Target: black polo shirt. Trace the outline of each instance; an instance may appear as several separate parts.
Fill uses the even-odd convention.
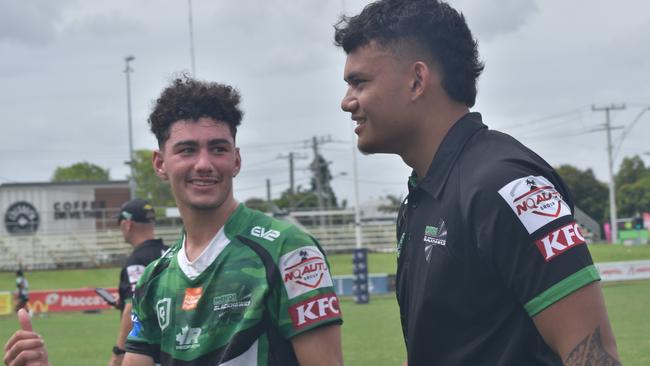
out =
[[[123,311],[125,303],[130,302],[132,298],[134,289],[137,282],[143,273],[146,266],[150,263],[159,258],[168,248],[161,239],[152,239],[146,241],[135,247],[131,255],[128,257],[125,265],[120,272],[120,279],[118,289],[120,300],[118,304],[120,310]]]
[[[409,181],[409,193],[400,210],[397,223],[398,253],[397,292],[403,331],[407,346],[409,366],[430,365],[562,365],[561,360],[544,342],[532,321],[533,316],[577,289],[600,279],[573,217],[573,205],[567,189],[555,171],[539,156],[508,135],[487,129],[478,113],[469,113],[455,123],[443,140],[425,177],[420,179],[413,173]]]

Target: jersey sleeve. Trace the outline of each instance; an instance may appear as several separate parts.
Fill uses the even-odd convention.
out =
[[[132,328],[126,339],[126,351],[151,356],[154,360],[159,361],[161,337],[159,318],[168,319],[170,315],[163,312],[169,312],[169,305],[165,308],[164,304],[150,304],[146,296],[146,288],[151,284],[147,280],[149,271],[146,271],[140,279],[135,289],[132,303],[133,303],[131,316],[132,324]],[[162,311],[161,316],[158,316],[157,311]]]
[[[528,314],[532,317],[559,300],[586,285],[600,279],[578,225],[573,216],[573,207],[568,191],[559,177],[550,167],[515,164],[508,164],[506,169],[491,171],[492,178],[484,180],[483,185],[470,193],[473,198],[468,209],[471,225],[476,228],[474,238],[480,254],[506,286],[519,300]]]
[[[284,238],[278,264],[281,285],[275,288],[272,297],[275,301],[277,321],[281,335],[288,339],[309,330],[325,325],[342,323],[342,319],[339,300],[334,289],[328,262],[321,248],[315,239],[297,229],[290,230]]]

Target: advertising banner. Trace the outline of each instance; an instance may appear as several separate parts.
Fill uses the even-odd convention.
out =
[[[0,292],[0,315],[6,315],[11,314],[13,310],[12,307],[12,300],[13,294],[10,292],[6,292],[2,291],[4,292]]]
[[[639,280],[646,279],[650,279],[650,261],[647,260],[643,261],[614,262],[602,263],[595,263],[603,282],[612,281]]]
[[[96,294],[93,288],[84,288],[86,289],[61,290],[30,291],[28,307],[35,313],[78,311],[94,311],[98,310],[111,309],[112,307],[105,302],[101,297]],[[118,293],[117,288],[109,288],[108,290],[114,297],[118,298]]]

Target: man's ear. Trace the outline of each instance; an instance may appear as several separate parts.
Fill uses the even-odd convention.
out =
[[[422,61],[417,61],[411,65],[411,100],[415,100],[421,97],[424,92],[426,91],[429,86],[434,80],[432,80],[435,76],[432,71],[426,63]]]
[[[159,150],[154,150],[152,156],[152,162],[153,168],[155,172],[160,178],[164,180],[168,180],[168,178],[166,170],[162,152]]]
[[[235,164],[235,168],[233,171],[233,177],[234,177],[239,174],[239,173],[241,169],[241,161],[240,150],[237,146],[235,149],[235,157],[236,161]]]

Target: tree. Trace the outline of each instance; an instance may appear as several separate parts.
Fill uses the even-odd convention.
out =
[[[385,196],[385,201],[387,201],[387,203],[379,206],[378,209],[381,212],[385,212],[389,213],[394,212],[398,212],[400,207],[403,200],[403,197],[391,194],[389,194]]]
[[[647,174],[635,182],[624,184],[618,188],[617,201],[617,208],[620,217],[633,217],[640,213],[646,212],[650,211],[650,175]]]
[[[584,171],[570,165],[560,165],[556,170],[568,187],[574,202],[574,204],[598,222],[603,223],[609,216],[608,189],[606,184],[597,180],[591,168]]]
[[[64,182],[87,181],[107,181],[110,179],[109,170],[88,162],[79,162],[66,167],[57,167],[53,174],[51,181],[54,182]]]
[[[245,205],[249,208],[258,210],[262,212],[267,212],[268,210],[268,205],[267,201],[261,198],[256,197],[252,197],[245,201]]]
[[[627,184],[634,184],[645,176],[650,175],[650,168],[646,167],[643,160],[637,155],[630,158],[626,156],[621,163],[618,173],[616,174],[615,181],[616,187],[621,187]]]
[[[317,179],[320,174],[321,180],[321,188],[325,206],[331,209],[339,207],[338,204],[337,198],[331,186],[331,182],[333,178],[329,168],[329,162],[320,154],[311,162],[310,167],[313,173],[311,180],[311,192],[318,194],[317,185]]]
[[[134,151],[134,163],[133,168],[135,181],[137,186],[136,193],[136,197],[147,199],[156,207],[172,207],[176,205],[168,182],[163,180],[157,176],[153,168],[152,161],[153,152],[150,150],[143,149]]]

